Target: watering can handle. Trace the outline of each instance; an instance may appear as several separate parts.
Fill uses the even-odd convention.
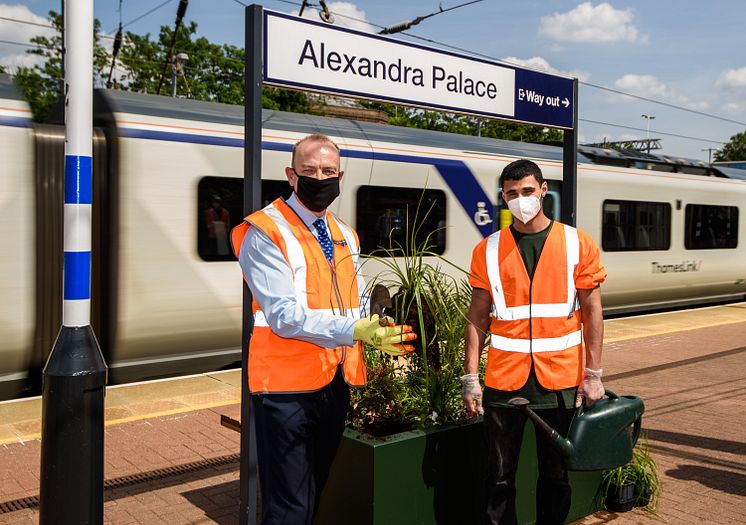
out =
[[[619,397],[616,393],[608,389],[605,389],[605,395],[610,399],[618,399]],[[578,411],[578,415],[584,413],[587,407],[586,408],[585,402],[585,398]]]
[[[632,439],[632,447],[634,447],[637,443],[641,433],[641,427],[642,419],[640,416],[639,418],[635,420],[633,428]]]

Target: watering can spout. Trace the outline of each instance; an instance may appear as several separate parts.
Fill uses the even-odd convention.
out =
[[[530,402],[525,398],[517,397],[509,400],[508,404],[515,408],[521,409],[534,423],[552,442],[561,455],[567,460],[573,457],[574,453],[574,449],[573,445],[570,441],[559,434],[556,430],[552,428],[532,410],[529,407]]]
[[[577,410],[569,429],[567,438],[562,436],[529,407],[530,402],[524,398],[516,397],[508,401],[509,406],[522,410],[533,422],[538,430],[546,436],[563,457],[568,470],[577,470],[581,471],[598,470],[620,466],[628,462],[632,457],[632,449],[638,440],[641,430],[641,419],[645,408],[641,398],[634,396],[618,396],[609,390],[605,390],[608,397],[598,401],[590,408],[581,407]]]

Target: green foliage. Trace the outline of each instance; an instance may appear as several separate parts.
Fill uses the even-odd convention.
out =
[[[244,49],[226,44],[215,44],[203,37],[196,37],[197,24],[192,22],[180,26],[176,36],[173,54],[186,53],[189,58],[181,65],[185,74],[176,77],[177,96],[236,105],[244,105]],[[149,33],[142,36],[128,31],[120,55],[120,60],[128,71],[122,80],[120,88],[135,91],[156,94],[160,85],[160,95],[171,95],[172,66],[162,67],[168,60],[168,53],[173,37],[173,28],[162,26],[156,39],[152,39]],[[306,112],[308,105],[305,95],[300,92],[266,87],[263,91],[262,104],[264,108],[296,112]]]
[[[31,43],[38,47],[27,49],[27,53],[45,58],[44,63],[31,67],[19,67],[15,74],[15,81],[30,104],[33,116],[36,121],[45,121],[48,117],[51,109],[61,95],[62,83],[62,19],[60,14],[54,11],[49,11],[50,24],[59,32],[51,37],[37,36],[30,39]],[[100,44],[98,36],[100,29],[100,22],[97,18],[94,22],[94,47],[93,68],[95,77],[101,78],[107,62],[106,52]]]
[[[394,125],[469,135],[479,135],[483,137],[515,141],[539,143],[554,143],[563,141],[562,131],[531,125],[494,120],[481,119],[449,113],[429,111],[413,108],[402,107],[397,105],[380,103],[362,103],[369,108],[385,111],[388,115],[388,123]]]
[[[640,443],[634,448],[632,460],[625,465],[612,469],[604,470],[601,489],[604,502],[613,491],[618,491],[618,496],[621,496],[622,486],[628,483],[634,483],[635,506],[644,508],[651,513],[655,513],[660,499],[661,489],[661,483],[658,473],[657,465],[650,454],[648,441],[642,437]]]
[[[430,232],[425,236],[418,235],[423,223],[416,215],[411,223],[407,218],[404,245],[392,241],[389,247],[380,250],[369,257],[384,266],[385,270],[373,285],[380,283],[391,289],[399,290],[392,298],[394,307],[391,313],[398,324],[410,324],[418,336],[415,345],[415,352],[397,359],[392,359],[372,348],[365,348],[365,357],[369,375],[367,387],[353,392],[348,425],[359,431],[376,437],[403,431],[461,422],[465,420],[462,406],[460,376],[462,372],[463,344],[467,310],[471,294],[469,285],[443,272],[439,265],[432,265],[424,258],[435,257],[446,264],[451,264],[431,251],[437,231]],[[418,242],[414,240],[424,237],[424,241]]]
[[[737,134],[731,137],[729,142],[722,148],[716,151],[714,157],[715,161],[739,161],[746,160],[746,131]]]
[[[142,35],[127,31],[119,58],[127,71],[120,83],[128,90],[170,96],[173,70],[170,62],[178,53],[185,53],[189,56],[182,65],[184,75],[176,77],[177,95],[200,100],[221,102],[231,104],[243,104],[243,90],[244,50],[235,46],[215,44],[203,37],[196,37],[197,25],[194,21],[180,26],[177,32],[172,55],[169,59],[169,52],[174,33],[170,26],[161,26],[157,39],[151,39],[150,33]]]

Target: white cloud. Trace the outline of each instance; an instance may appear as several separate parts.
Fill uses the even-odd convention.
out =
[[[674,104],[694,110],[701,111],[709,109],[711,105],[707,100],[693,100],[671,88],[654,76],[650,75],[626,74],[614,82],[614,87],[618,90],[643,97],[650,98]],[[613,94],[608,97],[609,103],[621,103],[634,101],[632,97],[628,97],[621,95]]]
[[[694,101],[690,101],[686,100],[686,97],[681,97],[685,99],[682,103],[686,108],[699,111],[705,111],[710,109],[711,105],[708,101],[702,100]]]
[[[728,88],[742,88],[746,87],[746,67],[740,67],[742,68],[728,70],[721,74],[721,75],[717,82],[718,85]]]
[[[348,2],[329,2],[327,5],[334,18],[332,23],[336,26],[359,30],[360,31],[373,33],[378,31],[372,25],[368,23],[365,12],[359,9],[355,4]],[[304,9],[303,18],[319,21],[320,19],[318,8],[308,8]],[[293,14],[297,14],[296,10]]]
[[[637,28],[631,23],[634,15],[632,9],[616,9],[610,4],[605,2],[595,6],[588,0],[570,11],[565,13],[555,13],[549,16],[542,17],[539,31],[539,35],[556,41],[594,43],[604,43],[620,41],[639,42],[645,42],[646,38],[641,36]]]
[[[3,40],[20,44],[28,44],[31,38],[35,36],[45,36],[50,37],[57,33],[50,27],[42,27],[38,25],[26,24],[9,20],[0,19],[0,34]],[[21,45],[0,43],[0,63],[12,71],[21,66],[29,67],[44,61],[40,57],[27,53],[26,50],[32,48]],[[46,26],[50,25],[50,21],[45,17],[34,14],[28,7],[21,5],[0,4],[0,17],[29,22]]]
[[[647,75],[627,74],[616,80],[614,84],[616,88],[622,91],[629,92],[641,96],[656,98],[664,98],[670,95],[670,89],[653,75]]]
[[[587,81],[590,77],[590,73],[578,70],[574,71],[566,71],[560,70],[550,65],[548,61],[542,57],[538,56],[525,59],[521,59],[516,57],[506,57],[501,61],[511,64],[549,73],[571,77],[575,77],[582,81]]]
[[[721,107],[721,111],[726,114],[740,113],[742,111],[746,108],[746,104],[739,102],[730,102],[725,104]]]

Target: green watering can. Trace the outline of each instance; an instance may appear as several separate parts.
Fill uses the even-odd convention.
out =
[[[509,399],[508,404],[521,410],[534,422],[536,427],[547,435],[565,459],[567,469],[573,471],[589,471],[613,468],[626,464],[632,459],[632,450],[638,440],[641,429],[641,418],[644,411],[643,401],[637,396],[618,396],[610,390],[605,390],[607,397],[597,401],[589,409],[582,406],[577,410],[570,427],[567,439],[561,436],[528,407],[529,401],[520,397]]]

